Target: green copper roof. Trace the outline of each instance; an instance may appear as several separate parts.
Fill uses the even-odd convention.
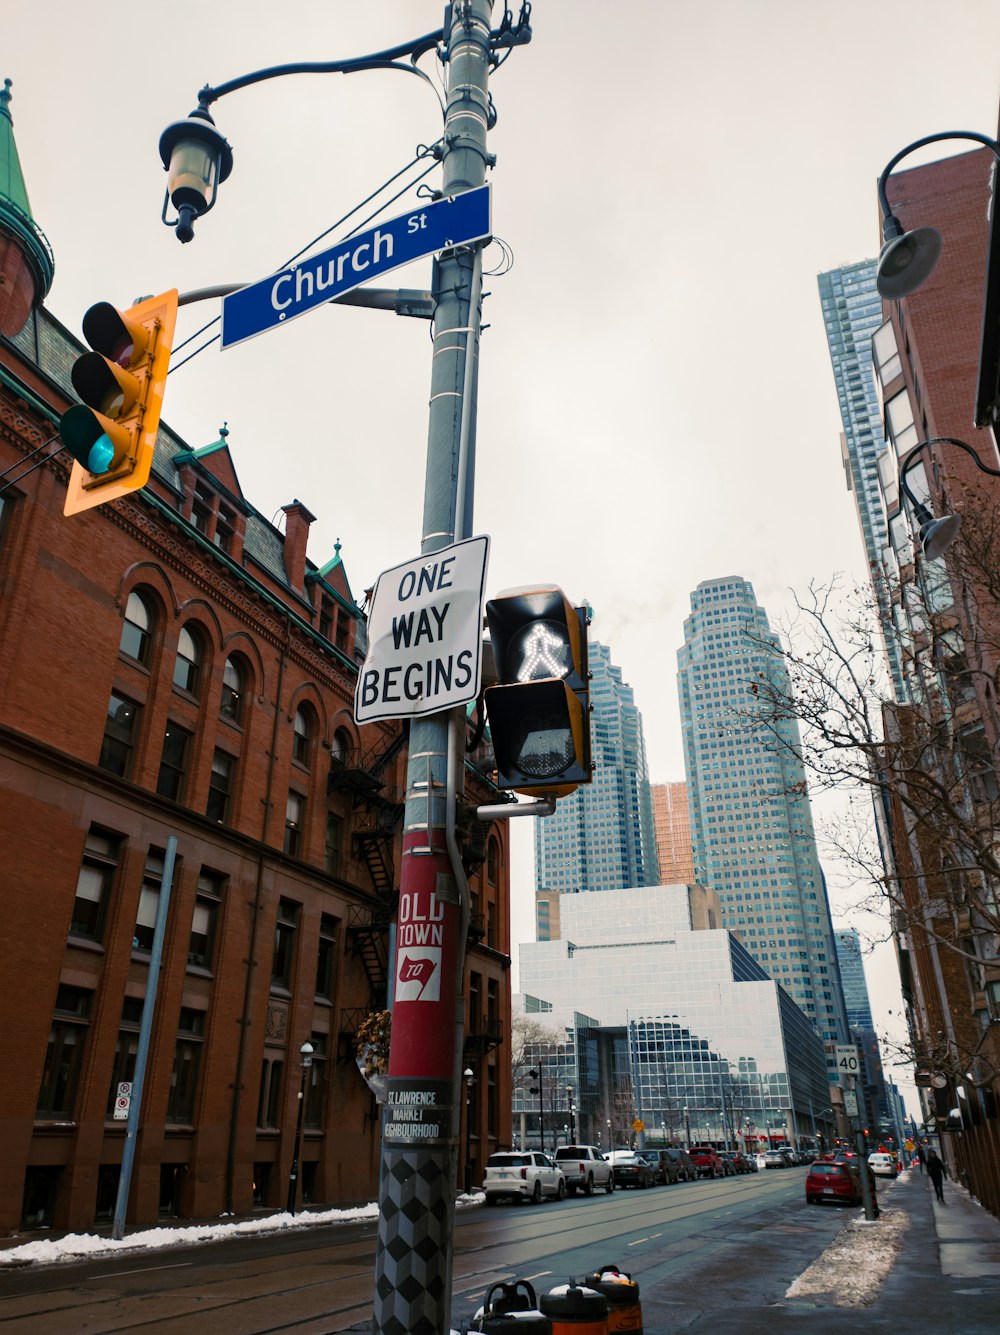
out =
[[[188,448],[178,453],[175,458],[179,459],[184,457],[202,459],[219,450],[227,447],[227,438],[229,434],[227,423],[220,430],[220,436],[218,440],[205,446],[192,449]]]
[[[32,218],[26,187],[13,134],[13,122],[10,110],[12,80],[4,79],[4,88],[0,92],[0,229],[18,238],[24,247],[25,257],[35,273],[37,288],[36,300],[42,301],[50,289],[54,273],[54,259],[51,248],[43,233]]]
[[[335,554],[333,558],[323,566],[319,568],[319,575],[325,579],[337,566],[342,564],[340,553],[341,551],[341,544],[338,537],[335,543]]]

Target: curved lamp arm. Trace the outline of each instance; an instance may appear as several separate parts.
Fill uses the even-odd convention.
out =
[[[892,211],[887,198],[887,180],[897,164],[910,153],[929,144],[948,139],[968,139],[989,148],[1000,162],[1000,144],[987,136],[972,131],[948,131],[927,136],[908,145],[891,159],[882,172],[878,184],[878,197],[883,216],[883,245],[877,268],[876,285],[879,292],[885,299],[896,300],[908,296],[920,286],[934,269],[942,249],[942,237],[935,228],[922,227],[906,232]]]
[[[984,464],[973,447],[960,439],[949,437],[936,437],[920,442],[905,455],[899,473],[900,488],[913,506],[914,519],[919,526],[919,537],[927,559],[937,559],[957,537],[961,524],[961,518],[957,515],[947,515],[935,520],[927,505],[917,499],[906,482],[906,474],[923,450],[933,445],[946,444],[957,446],[971,457],[980,471],[994,477],[1000,477],[1000,470],[991,468]]]

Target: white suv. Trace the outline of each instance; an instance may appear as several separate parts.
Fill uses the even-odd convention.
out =
[[[529,1200],[538,1205],[546,1195],[561,1200],[565,1198],[567,1188],[564,1173],[546,1154],[532,1151],[520,1152],[496,1152],[488,1158],[484,1180],[485,1202],[487,1206],[495,1205],[501,1199]]]
[[[558,1147],[555,1153],[556,1163],[565,1172],[566,1187],[570,1195],[574,1195],[578,1187],[587,1195],[592,1195],[596,1187],[602,1187],[610,1194],[615,1188],[613,1166],[600,1149],[594,1146],[571,1145]]]

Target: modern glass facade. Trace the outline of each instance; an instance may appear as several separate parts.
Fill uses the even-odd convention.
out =
[[[735,932],[765,971],[783,986],[829,1042],[846,1042],[848,1029],[826,888],[817,853],[797,721],[790,717],[775,724],[753,722],[754,685],[765,675],[782,697],[791,691],[778,640],[748,580],[732,576],[702,582],[691,595],[691,613],[684,623],[684,644],[678,652],[678,682],[694,862],[698,882],[717,891],[722,905],[723,925]]]
[[[875,1031],[864,970],[860,938],[858,932],[851,928],[838,928],[834,934],[839,963],[849,1026],[853,1029]]]
[[[622,680],[621,670],[611,662],[610,650],[598,641],[589,642],[592,755],[596,767],[592,782],[560,801],[553,816],[535,822],[536,889],[564,893],[656,884],[659,880],[642,721],[631,687]]]
[[[847,484],[853,494],[869,569],[880,569],[889,537],[879,474],[879,457],[886,449],[880,394],[873,361],[873,340],[882,326],[882,302],[876,287],[876,260],[868,259],[818,275],[819,294],[843,427],[842,445]],[[895,636],[891,632],[891,610],[887,603],[881,612],[890,632],[885,636],[885,645],[897,693],[902,687],[902,662]]]
[[[520,974],[523,990],[552,1008],[537,1017],[561,1036],[541,1054],[547,1084],[568,1108],[567,1087],[574,1091],[579,1138],[602,1144],[628,1142],[636,1117],[646,1124],[648,1137],[683,1140],[704,1138],[743,1143],[745,1136],[810,1137],[814,1118],[822,1118],[829,1104],[826,1060],[822,1041],[800,1010],[730,933],[723,929],[694,930],[689,887],[674,885],[568,896],[562,902],[562,940],[521,945]],[[516,1129],[519,1112],[538,1113],[529,1095],[514,1104]]]

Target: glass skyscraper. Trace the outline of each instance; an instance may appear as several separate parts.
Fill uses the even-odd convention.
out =
[[[684,624],[684,643],[678,653],[678,683],[694,863],[698,881],[719,893],[725,926],[737,933],[751,955],[786,989],[827,1041],[847,1042],[848,1028],[825,882],[819,861],[796,720],[790,717],[772,726],[753,723],[753,685],[764,673],[782,695],[791,691],[778,640],[747,579],[730,576],[701,583],[691,595],[691,612]]]
[[[843,428],[842,450],[848,488],[853,492],[868,568],[880,569],[888,542],[888,529],[877,460],[886,448],[880,395],[874,367],[872,341],[882,325],[882,300],[876,288],[876,260],[865,260],[818,275],[818,287]],[[902,663],[896,638],[891,632],[883,638],[898,699],[902,698]],[[882,616],[891,628],[891,612],[879,583],[875,593],[883,596]]]
[[[875,1028],[864,971],[861,944],[858,932],[851,928],[838,928],[835,933],[835,941],[837,950],[849,1026],[853,1030],[875,1031]]]
[[[536,889],[559,893],[604,890],[655,884],[659,881],[649,783],[641,714],[636,707],[632,688],[622,680],[621,670],[612,663],[608,647],[594,640],[589,643],[592,757],[596,767],[592,782],[559,801],[554,815],[534,822]]]

